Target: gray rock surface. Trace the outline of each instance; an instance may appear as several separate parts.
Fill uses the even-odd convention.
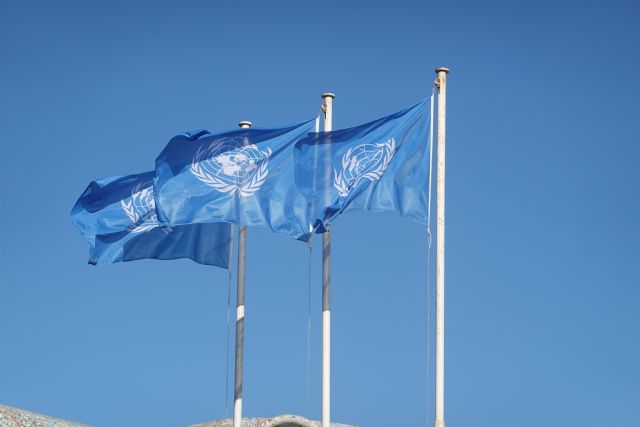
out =
[[[92,427],[88,425],[47,416],[16,408],[0,405],[0,427]],[[272,418],[245,418],[242,423],[242,427],[321,427],[321,422],[307,419],[299,416],[291,415],[280,415]],[[191,427],[233,427],[233,419],[220,420],[192,425]],[[331,427],[357,427],[351,425],[336,423],[331,423]]]
[[[242,427],[321,427],[321,422],[307,419],[299,416],[291,415],[280,415],[272,418],[244,418],[242,421]],[[210,422],[193,425],[189,427],[233,427],[233,419],[224,419]],[[335,423],[331,423],[331,427],[357,427],[351,425]]]
[[[34,413],[24,410],[6,406],[0,404],[0,427],[91,427],[86,424],[77,423],[43,415]]]

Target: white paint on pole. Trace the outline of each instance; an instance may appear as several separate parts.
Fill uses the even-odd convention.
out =
[[[234,418],[233,423],[234,427],[241,427],[242,421],[242,400],[243,378],[243,356],[244,342],[245,290],[246,268],[246,227],[240,227],[238,236],[237,295],[236,322],[235,372],[234,391]],[[247,128],[251,127],[252,123],[248,121],[241,121],[238,125],[242,128]]]
[[[240,397],[236,397],[234,401],[234,427],[241,427],[242,411],[242,398]]]
[[[446,145],[445,141],[446,119],[446,76],[450,69],[443,67],[436,68],[437,77],[436,84],[438,88],[438,115],[437,138],[437,184],[436,217],[437,224],[436,233],[436,375],[435,418],[434,427],[445,427],[444,414],[444,299],[445,235],[445,151]]]
[[[323,293],[322,322],[322,406],[321,410],[322,414],[322,427],[330,427],[330,354],[331,345],[330,322],[330,282],[331,260],[330,256],[331,236],[330,237],[331,228],[329,224],[326,231],[323,235],[323,248],[322,271],[323,285],[322,289]],[[325,114],[324,127],[324,132],[332,131],[332,103],[335,96],[333,93],[325,93],[321,95],[324,101],[323,110]],[[328,168],[331,165],[324,165]]]
[[[331,345],[331,333],[330,329],[331,319],[331,314],[330,310],[324,310],[322,314],[322,427],[330,427],[330,367]]]

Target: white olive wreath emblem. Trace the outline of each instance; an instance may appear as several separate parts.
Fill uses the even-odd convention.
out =
[[[121,206],[124,212],[130,220],[131,224],[129,231],[135,233],[142,233],[158,227],[159,225],[155,210],[155,202],[153,194],[153,187],[148,183],[144,185],[140,183],[132,188],[131,197],[126,201],[121,199]]]
[[[197,151],[191,164],[190,171],[198,180],[220,192],[233,194],[237,191],[241,197],[249,197],[259,190],[264,183],[269,172],[268,165],[272,151],[269,147],[264,151],[260,151],[255,144],[249,144],[225,151],[219,148],[223,146],[220,141],[215,141],[207,146],[201,146]]]
[[[364,144],[348,149],[341,159],[341,170],[334,169],[334,187],[338,192],[341,197],[346,197],[353,188],[354,188],[363,180],[375,181],[380,179],[388,166],[395,153],[395,142],[394,138],[390,138],[386,143],[374,144]]]

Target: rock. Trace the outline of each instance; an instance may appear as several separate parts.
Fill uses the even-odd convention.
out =
[[[25,410],[0,405],[0,427],[91,427],[88,425],[69,421],[30,412]]]

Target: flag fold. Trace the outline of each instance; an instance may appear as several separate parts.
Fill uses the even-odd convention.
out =
[[[157,158],[154,186],[159,222],[173,226],[188,224],[224,221],[240,225],[265,227],[275,232],[303,240],[308,240],[310,223],[306,199],[295,187],[294,145],[314,129],[315,119],[294,125],[272,129],[246,128],[215,134],[204,131],[182,134],[173,138]]]
[[[396,212],[402,217],[423,224],[427,223],[429,173],[430,169],[429,142],[430,108],[430,97],[411,107],[383,118],[356,127],[328,132],[312,133],[296,144],[294,157],[296,166],[295,179],[297,189],[308,202],[308,217],[313,218],[315,231],[322,232],[340,213],[360,211],[381,212]]]
[[[76,203],[71,213],[72,222],[78,228],[90,247],[89,264],[106,264],[143,259],[169,259],[188,258],[202,264],[228,268],[231,242],[231,225],[227,223],[193,224],[171,227],[162,225],[157,218],[153,187],[154,171],[126,176],[114,176],[91,182]]]

